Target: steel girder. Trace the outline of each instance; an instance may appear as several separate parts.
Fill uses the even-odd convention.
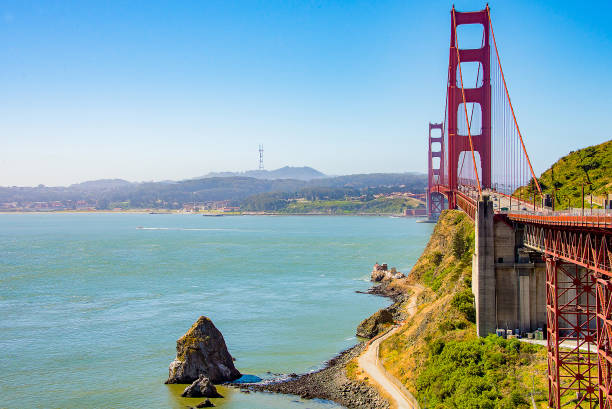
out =
[[[536,224],[525,224],[524,245],[533,248],[546,254],[580,266],[602,275],[612,277],[611,259],[612,241],[612,232],[604,230],[579,230],[545,226]]]
[[[547,340],[548,362],[549,405],[555,409],[568,408],[593,409],[599,405],[597,372],[596,320],[595,283],[594,276],[583,268],[562,261],[551,256],[546,256],[547,293]]]

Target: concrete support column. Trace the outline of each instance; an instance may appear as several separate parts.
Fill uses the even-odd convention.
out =
[[[477,332],[478,336],[485,336],[491,333],[494,333],[497,326],[496,317],[496,283],[494,245],[495,241],[494,233],[493,204],[485,194],[479,202],[476,215],[475,232],[475,252],[473,257],[472,272],[472,289],[475,296],[476,316]]]

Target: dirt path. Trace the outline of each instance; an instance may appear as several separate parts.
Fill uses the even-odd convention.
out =
[[[403,325],[403,323],[382,336],[372,341],[362,355],[358,358],[358,364],[368,375],[385,393],[391,397],[393,406],[398,409],[420,409],[416,400],[405,388],[401,387],[401,383],[391,375],[387,373],[379,359],[379,347],[381,342],[401,329]],[[416,313],[418,295],[423,291],[423,287],[419,285],[412,286],[413,292],[407,308],[408,314],[411,318]]]

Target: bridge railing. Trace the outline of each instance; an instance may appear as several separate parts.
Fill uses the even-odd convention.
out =
[[[524,222],[551,225],[556,226],[579,227],[601,228],[606,229],[612,228],[612,209],[592,209],[582,211],[582,209],[574,209],[559,211],[553,211],[550,209],[540,209],[536,211],[524,210],[517,211],[513,210],[507,212],[508,217],[512,220]]]

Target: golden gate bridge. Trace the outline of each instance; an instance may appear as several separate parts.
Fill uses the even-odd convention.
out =
[[[460,12],[452,8],[448,72],[443,122],[429,124],[429,134],[427,210],[430,218],[436,218],[445,207],[462,210],[475,221],[477,231],[476,252],[493,261],[479,263],[474,274],[480,275],[479,289],[474,290],[477,304],[490,301],[478,300],[492,294],[496,302],[499,289],[487,269],[497,269],[494,246],[488,249],[484,232],[486,223],[501,223],[512,227],[518,238],[515,248],[515,258],[520,246],[538,252],[545,262],[545,295],[536,302],[545,303],[548,365],[549,406],[555,408],[567,407],[612,409],[612,212],[608,209],[595,209],[585,214],[584,209],[554,210],[555,198],[545,194],[534,172],[510,97],[493,28],[489,5],[482,11]],[[464,25],[478,25],[482,27],[481,47],[474,49],[460,48],[458,28]],[[477,64],[476,80],[468,85],[464,80],[464,72],[468,64]],[[491,329],[483,324],[479,327],[490,333]],[[485,220],[486,212],[490,213],[491,222]],[[504,306],[494,305],[497,310]]]

